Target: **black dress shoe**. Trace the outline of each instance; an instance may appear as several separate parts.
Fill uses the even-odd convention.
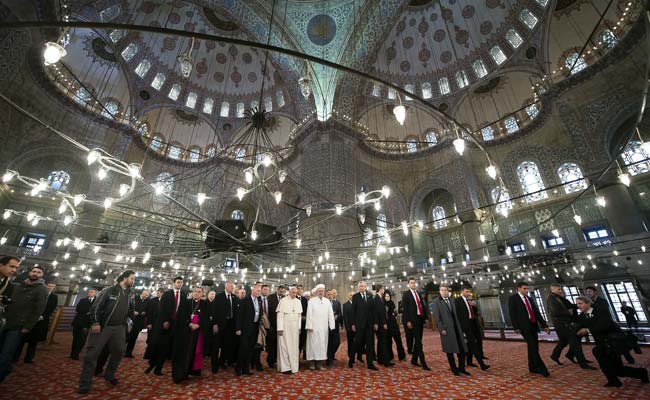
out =
[[[547,371],[543,372],[542,371],[541,375],[548,378],[549,376],[550,378],[550,373]]]
[[[289,371],[285,371],[281,373],[284,374],[288,375],[292,374],[292,372],[290,369]]]
[[[491,366],[487,364],[481,364],[480,366],[481,370],[485,371],[486,370],[490,368]]]
[[[422,366],[423,370],[428,371],[430,371],[431,370],[429,366],[428,368],[428,364],[427,366],[426,364]]]
[[[483,356],[482,358],[483,360],[487,360],[490,358]]]
[[[472,363],[469,363],[465,365],[468,367],[472,367],[476,368],[478,366]]]
[[[650,383],[650,380],[648,372],[646,369],[644,369],[643,374],[641,378],[641,382],[646,384]]]
[[[378,371],[378,369],[375,365],[371,364],[370,366],[369,364],[367,368],[370,370]]]
[[[87,394],[89,393],[89,389],[78,389],[77,393],[82,395]]]
[[[255,368],[256,370],[261,372],[264,371],[263,367],[261,365],[257,365]]]
[[[580,366],[581,369],[590,370],[594,370],[598,369],[587,364],[583,364],[581,365]]]
[[[452,370],[452,373],[456,376],[460,376],[460,372],[457,370]]]
[[[574,357],[571,357],[567,356],[565,357],[573,363],[576,363],[576,361]]]
[[[621,387],[624,385],[619,381],[615,382],[608,382],[603,386],[606,387]]]
[[[162,376],[163,375],[161,370],[154,370],[154,375],[158,376]]]
[[[594,361],[589,360],[585,359],[585,362],[589,364],[594,363]]]
[[[390,362],[386,363],[383,365],[386,367],[391,367],[395,365],[394,363]]]
[[[559,358],[560,357],[551,357],[552,360],[557,364],[561,366],[562,365],[563,365]],[[571,361],[575,363],[576,362],[572,359],[570,359]]]
[[[79,360],[79,356],[77,354],[76,356],[72,355],[69,357],[73,360]]]
[[[117,379],[115,378],[110,379],[105,377],[104,379],[111,384],[115,386],[116,385],[119,383]]]
[[[348,367],[351,368],[353,368],[354,361],[352,360],[351,359],[348,363]]]
[[[26,364],[30,364],[33,363],[33,360],[29,359],[25,359],[22,361]]]
[[[459,372],[465,375],[471,376],[471,374],[467,371],[463,369],[464,370],[459,370]]]

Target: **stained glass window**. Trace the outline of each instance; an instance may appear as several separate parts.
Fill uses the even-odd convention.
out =
[[[186,107],[194,109],[195,107],[197,102],[198,96],[197,94],[193,92],[189,92],[187,96],[186,103]]]
[[[501,65],[502,63],[506,61],[507,58],[505,54],[501,48],[497,45],[494,45],[490,50],[490,54],[493,59],[497,65]]]
[[[414,139],[409,139],[406,144],[407,152],[409,153],[413,153],[417,151],[417,141]]]
[[[523,39],[521,35],[514,29],[510,29],[510,30],[506,32],[506,39],[511,46],[515,49],[519,47],[523,42]]]
[[[513,209],[513,204],[510,199],[510,195],[507,189],[501,186],[497,186],[490,191],[490,195],[492,200],[495,205],[495,209],[497,212],[502,214],[507,213],[507,210]]]
[[[485,126],[487,127],[483,127],[481,130],[482,137],[484,141],[489,141],[494,139],[494,131],[492,127],[490,126]]]
[[[412,84],[406,84],[405,86],[405,90],[410,93],[414,94],[415,92],[415,86]],[[412,100],[412,98],[408,96],[405,96],[405,99],[408,100]]]
[[[168,152],[168,156],[173,159],[177,160],[180,158],[181,150],[177,145],[170,145],[169,148]]]
[[[514,116],[510,116],[505,119],[504,122],[505,127],[508,134],[512,134],[518,131],[519,127],[516,119]]]
[[[242,118],[244,117],[245,107],[244,103],[240,102],[236,104],[236,117],[238,118]]]
[[[387,234],[387,219],[385,214],[381,213],[377,215],[376,227],[377,225],[377,235],[380,237],[385,237]]]
[[[632,175],[642,174],[650,171],[650,160],[648,160],[648,154],[642,149],[640,141],[631,141],[626,147],[621,155],[625,165],[627,166],[627,171]]]
[[[564,185],[565,194],[571,193],[586,189],[587,187],[587,183],[580,168],[577,164],[573,163],[563,163],[558,169],[557,173],[561,181]]]
[[[86,105],[91,99],[91,95],[90,94],[84,87],[80,87],[75,93],[73,99],[77,103],[82,105]]]
[[[422,98],[427,99],[431,98],[432,96],[432,88],[431,83],[427,82],[423,82],[425,83],[422,83],[421,88]]]
[[[168,94],[168,97],[172,100],[176,101],[179,98],[181,90],[181,86],[178,84],[173,84]]]
[[[366,247],[370,246],[373,238],[373,232],[371,228],[369,227],[368,227],[364,229],[364,239],[363,246]]]
[[[242,148],[238,148],[240,149],[237,149],[235,155],[235,159],[239,161],[243,161],[245,159],[246,155],[246,150]]]
[[[447,77],[443,77],[438,80],[439,92],[440,90],[441,95],[445,95],[450,93],[450,90],[449,81]]]
[[[161,137],[156,135],[156,136],[153,137],[149,145],[150,148],[154,151],[158,151],[160,148],[162,144],[162,139]]]
[[[231,214],[231,219],[236,220],[244,220],[244,215],[243,211],[236,209],[238,210],[233,210]]]
[[[254,109],[258,108],[259,104],[257,100],[255,100],[251,102],[251,107],[250,105],[251,110]]]
[[[268,96],[264,98],[264,107],[266,112],[271,112],[273,108],[272,99],[270,96]]]
[[[532,119],[536,118],[539,113],[539,111],[536,105],[535,104],[531,104],[525,108],[525,110],[529,117]]]
[[[135,72],[140,78],[144,78],[148,72],[151,66],[151,62],[146,59],[142,59],[144,60],[141,60],[137,67],[136,66]]]
[[[212,158],[216,156],[217,149],[216,148],[216,147],[210,147],[209,149],[208,147],[207,154],[206,152],[207,157]]]
[[[195,149],[190,150],[189,155],[189,161],[192,162],[198,162],[200,157],[200,150],[195,148]]]
[[[282,91],[281,90],[276,93],[276,99],[278,107],[281,108],[285,105],[285,101],[284,96]]]
[[[128,62],[137,54],[138,50],[138,46],[134,43],[130,43],[121,53],[122,58],[127,62]]]
[[[390,87],[388,89],[388,99],[392,99],[391,100],[396,98],[396,90]]]
[[[546,7],[548,3],[549,0],[536,0],[537,3],[542,7]]]
[[[599,34],[598,39],[599,44],[603,46],[604,48],[609,49],[615,47],[618,42],[618,40],[614,33],[608,29],[606,29]]]
[[[166,76],[162,73],[157,73],[152,81],[151,85],[154,89],[159,90],[161,89],[166,79]]]
[[[138,126],[137,131],[138,135],[143,136],[143,137],[148,135],[149,131],[149,127],[148,123],[142,123]]]
[[[472,64],[473,69],[475,73],[478,78],[481,78],[487,75],[488,73],[487,69],[482,59],[476,59]]]
[[[538,168],[534,162],[530,161],[526,161],[517,166],[517,173],[522,190],[526,195],[526,200],[528,203],[545,199],[549,196],[545,190],[545,186]]]
[[[227,102],[222,102],[220,110],[220,116],[223,117],[228,117],[229,115],[229,103]]]
[[[536,25],[538,21],[538,18],[529,10],[525,8],[520,12],[519,17],[520,21],[530,29],[532,30]]]
[[[469,82],[466,74],[464,70],[459,70],[458,72],[457,70],[455,77],[459,88],[463,88],[468,85],[469,85]]]
[[[117,43],[119,40],[125,36],[127,32],[124,30],[114,30],[109,33],[109,37],[110,39],[113,43]]]
[[[439,229],[444,228],[447,226],[446,214],[444,208],[441,206],[437,206],[432,210],[433,224],[435,229]]]
[[[581,71],[587,67],[587,64],[582,56],[579,56],[577,52],[575,52],[568,55],[565,61],[565,65],[566,69],[571,71],[571,75]]]
[[[202,111],[207,114],[212,114],[214,106],[214,100],[211,98],[206,98],[204,101]]]
[[[118,110],[118,105],[113,101],[108,101],[103,107],[101,114],[104,117],[110,119],[114,119],[117,114]]]
[[[66,192],[70,181],[70,176],[67,172],[62,170],[53,171],[49,174],[48,179],[51,188],[56,191]]]
[[[158,175],[156,182],[162,184],[165,191],[169,192],[173,190],[174,178],[170,173],[167,172],[163,172]]]
[[[431,130],[426,133],[425,137],[428,147],[432,147],[436,145],[438,142],[437,136],[435,131],[433,130]]]

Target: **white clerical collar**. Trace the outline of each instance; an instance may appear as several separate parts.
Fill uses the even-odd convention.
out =
[[[524,295],[519,292],[517,292],[520,297],[522,300],[528,296],[526,296]]]

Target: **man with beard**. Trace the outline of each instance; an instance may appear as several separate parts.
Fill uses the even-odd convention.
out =
[[[192,292],[192,299],[182,298],[180,302],[173,330],[174,339],[172,361],[172,376],[174,383],[178,384],[189,376],[187,375],[200,376],[202,370],[204,341],[209,329],[213,326],[209,323],[205,301],[202,300],[203,290],[201,287],[195,287]]]
[[[48,282],[46,286],[48,290],[48,295],[46,305],[37,322],[29,333],[23,337],[22,343],[17,351],[15,355],[14,362],[18,361],[25,345],[27,345],[26,353],[23,359],[24,363],[32,363],[34,359],[38,342],[46,341],[49,328],[50,317],[58,305],[58,297],[54,292],[56,286],[56,282]]]

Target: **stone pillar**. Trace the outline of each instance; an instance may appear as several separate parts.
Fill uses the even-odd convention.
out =
[[[480,239],[480,210],[474,209],[459,211],[458,215],[461,221],[463,229],[463,233],[467,244],[470,250],[470,260],[474,262],[482,260],[483,254],[481,248],[483,244]]]
[[[646,231],[642,217],[629,192],[627,187],[618,181],[615,171],[610,171],[603,179],[604,183],[602,187],[597,187],[599,195],[604,196],[607,203],[604,211],[614,235],[619,236],[644,232]]]

